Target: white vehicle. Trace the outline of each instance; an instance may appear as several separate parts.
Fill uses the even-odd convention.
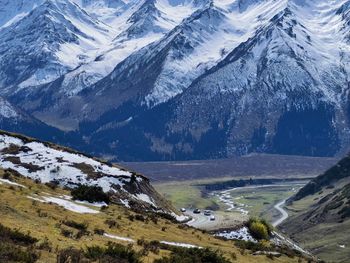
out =
[[[186,213],[186,209],[185,208],[181,208],[180,211],[184,213],[185,211]]]
[[[215,221],[216,219],[214,215],[211,215],[210,217],[210,221]]]

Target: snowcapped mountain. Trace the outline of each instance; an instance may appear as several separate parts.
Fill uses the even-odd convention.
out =
[[[319,25],[314,19],[314,15],[333,14],[337,9],[334,4],[322,5],[315,1],[307,6],[289,2],[287,6],[273,17],[267,25],[259,29],[255,35],[235,49],[220,63],[198,79],[189,90],[176,99],[177,104],[171,108],[175,118],[166,125],[174,134],[185,131],[200,138],[215,127],[228,135],[227,139],[223,141],[220,150],[228,154],[244,154],[254,151],[268,151],[289,154],[300,154],[313,155],[315,151],[322,155],[336,152],[340,144],[344,145],[348,140],[347,115],[347,97],[349,69],[348,46],[343,40],[342,32],[328,31],[328,27],[324,25],[325,21],[334,24],[334,28],[342,28],[342,22],[335,20],[333,16],[324,16]],[[204,112],[208,105],[215,109],[210,112]],[[198,123],[198,111],[203,113]],[[313,11],[312,17],[306,17]],[[304,12],[309,7],[312,11]],[[220,104],[220,108],[214,106]]]
[[[0,23],[0,95],[33,117],[62,130],[75,130],[86,142],[78,146],[87,151],[123,159],[177,159],[222,157],[253,152],[312,155],[333,155],[346,150],[350,142],[348,98],[350,62],[349,53],[350,2],[345,0],[308,0],[142,0],[62,0],[34,1],[30,4],[19,1],[0,1],[0,12],[6,13]]]
[[[8,26],[24,17],[33,9],[44,2],[43,0],[35,0],[31,1],[19,0],[1,0],[0,3],[0,28]]]
[[[0,48],[1,57],[0,66],[1,86],[5,94],[7,92],[12,93],[24,88],[33,87],[53,81],[62,75],[84,63],[88,62],[94,54],[94,50],[100,45],[107,41],[109,32],[107,26],[92,19],[87,13],[71,2],[63,0],[57,0],[55,1],[47,1],[35,8],[26,16],[22,19],[4,28],[0,32],[1,39]]]

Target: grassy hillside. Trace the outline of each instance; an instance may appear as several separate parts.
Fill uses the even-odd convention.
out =
[[[130,246],[122,253],[131,257],[128,253],[132,251],[142,254],[142,262],[152,262],[163,257],[168,256],[174,251],[178,253],[186,253],[174,250],[173,246],[162,245],[158,246],[160,241],[183,243],[222,251],[224,257],[230,262],[248,262],[252,263],[275,262],[307,262],[297,257],[292,258],[285,256],[271,258],[264,255],[253,256],[249,250],[236,248],[233,242],[220,240],[202,232],[147,213],[137,214],[122,206],[112,205],[98,209],[94,206],[89,207],[97,212],[93,214],[84,214],[73,212],[52,203],[44,203],[29,198],[39,197],[43,195],[55,197],[69,195],[69,191],[33,182],[32,180],[7,174],[4,182],[4,171],[0,169],[0,221],[1,225],[0,230],[0,260],[4,253],[8,256],[20,255],[19,250],[23,255],[18,262],[43,262],[48,263],[57,261],[57,255],[67,253],[77,253],[81,249],[86,251],[87,247],[96,246],[105,247],[109,241]],[[17,238],[18,234],[10,234],[15,229],[31,238],[26,242],[26,238]],[[99,249],[94,248],[91,253],[95,255]],[[149,244],[158,244],[156,250]],[[110,251],[120,250],[117,246]],[[67,248],[79,249],[66,251]],[[130,259],[124,262],[134,262]],[[95,262],[93,259],[86,262]],[[107,261],[111,262],[121,262],[119,261]]]
[[[332,262],[349,262],[350,256],[350,248],[348,244],[350,243],[350,157],[348,156],[336,165],[318,177],[314,179],[303,188],[291,199],[287,208],[291,217],[281,226],[281,229],[287,233],[306,248],[323,259]]]
[[[320,191],[326,187],[331,187],[338,182],[343,179],[350,178],[350,156],[347,156],[341,160],[335,165],[326,171],[326,172],[310,181],[310,182],[295,195],[294,200],[299,200],[310,195],[312,195]]]

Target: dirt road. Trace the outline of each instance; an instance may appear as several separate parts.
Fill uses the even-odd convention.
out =
[[[281,213],[281,217],[277,220],[272,223],[273,226],[276,227],[286,220],[287,219],[289,215],[288,214],[284,209],[283,206],[285,205],[286,201],[287,200],[284,200],[280,202],[275,205],[274,208],[280,212]]]

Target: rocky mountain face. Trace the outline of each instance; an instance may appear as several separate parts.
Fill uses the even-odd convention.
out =
[[[35,118],[26,113],[22,110],[12,104],[4,98],[0,97],[0,129],[4,129],[27,134],[28,136],[39,137],[45,140],[54,142],[59,141],[65,141],[67,136],[75,136],[75,134],[71,133],[65,133],[56,128],[49,126]],[[78,142],[80,138],[76,137],[76,142]]]
[[[0,12],[7,12],[0,25],[0,87],[0,95],[27,114],[58,129],[75,133],[74,139],[63,141],[82,150],[113,159],[134,160],[161,160],[217,158],[248,154],[254,152],[317,156],[330,156],[346,152],[350,140],[348,96],[350,63],[349,44],[350,2],[345,0],[328,1],[278,0],[160,0],[144,1],[102,0],[96,1],[74,0],[52,0],[25,5],[19,1],[0,1]]]

